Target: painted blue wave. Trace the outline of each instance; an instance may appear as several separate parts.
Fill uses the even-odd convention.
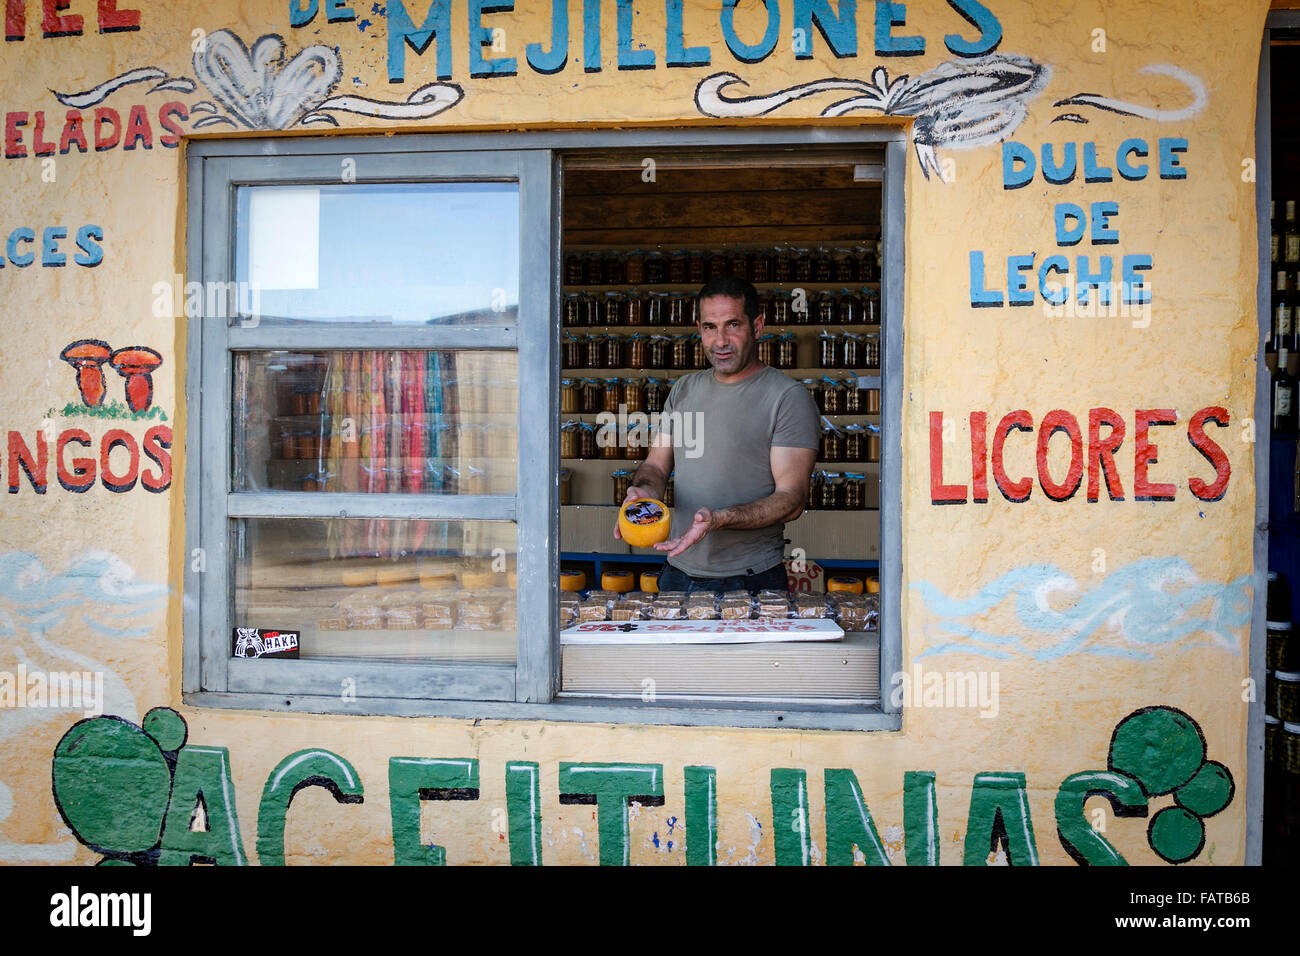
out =
[[[69,613],[80,611],[81,619],[96,632],[113,637],[134,638],[146,635],[152,628],[140,625],[139,616],[162,612],[169,590],[165,584],[136,581],[134,571],[120,556],[104,551],[89,551],[78,557],[64,572],[51,573],[38,557],[26,552],[12,551],[0,555],[0,605],[0,635],[14,634],[16,624],[34,632],[44,633],[64,623]]]
[[[932,615],[944,619],[937,628],[959,639],[928,647],[917,658],[959,652],[1001,660],[1025,656],[1049,662],[1077,653],[1145,660],[1155,657],[1147,648],[1175,644],[1194,634],[1208,635],[1209,639],[1185,643],[1184,650],[1194,646],[1215,646],[1241,655],[1240,635],[1250,622],[1254,580],[1249,574],[1227,583],[1203,581],[1183,558],[1148,558],[1116,570],[1088,591],[1081,590],[1073,577],[1051,564],[1029,565],[1007,572],[967,599],[952,598],[928,580],[912,584]],[[985,613],[1011,598],[1016,616],[1027,633],[994,633],[962,621]],[[1047,605],[1049,597],[1078,596],[1072,604],[1058,611]],[[1101,630],[1116,618],[1121,623],[1117,632]],[[1202,609],[1208,600],[1208,610],[1193,615],[1193,609]],[[1114,646],[1117,639],[1128,646]],[[1051,642],[1043,647],[1043,635]]]

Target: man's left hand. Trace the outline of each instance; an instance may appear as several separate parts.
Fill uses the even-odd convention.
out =
[[[696,512],[692,524],[683,534],[676,538],[670,539],[655,545],[656,550],[668,551],[668,557],[677,556],[699,541],[718,525],[718,518],[715,512],[707,508],[701,508]]]

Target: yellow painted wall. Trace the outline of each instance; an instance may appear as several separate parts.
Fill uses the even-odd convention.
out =
[[[1054,833],[1053,804],[1060,783],[1074,772],[1104,769],[1112,729],[1141,707],[1177,707],[1200,725],[1210,758],[1225,764],[1237,786],[1231,805],[1208,820],[1199,864],[1245,861],[1246,731],[1254,450],[1243,429],[1254,403],[1256,245],[1253,184],[1242,170],[1253,154],[1256,65],[1267,3],[987,1],[1005,31],[997,53],[1025,56],[1051,73],[1005,135],[1027,146],[1093,141],[1108,166],[1122,140],[1140,136],[1152,144],[1152,175],[1142,181],[1003,189],[998,145],[939,144],[930,176],[908,155],[903,449],[903,654],[908,669],[998,672],[1000,696],[996,718],[957,708],[907,707],[901,733],[802,732],[557,723],[268,715],[189,708],[180,701],[184,350],[179,324],[153,315],[154,286],[184,269],[184,150],[163,148],[157,109],[171,98],[189,104],[207,97],[134,85],[110,95],[103,106],[147,105],[154,148],[34,157],[34,113],[45,111],[47,140],[58,138],[66,110],[50,93],[78,93],[140,66],[193,78],[192,42],[228,29],[245,41],[280,33],[290,54],[315,43],[338,48],[343,80],[334,92],[396,102],[434,78],[434,51],[407,51],[405,83],[388,83],[385,20],[290,27],[286,1],[143,4],[139,31],[98,34],[90,0],[74,0],[64,14],[85,16],[82,36],[41,38],[39,2],[28,2],[26,38],[0,48],[2,110],[33,114],[21,134],[28,156],[3,159],[0,240],[24,225],[36,233],[34,265],[1,270],[0,425],[34,444],[52,408],[55,429],[126,427],[138,440],[149,424],[67,419],[61,410],[78,399],[72,371],[58,353],[77,338],[154,347],[164,356],[153,399],[175,429],[176,483],[165,493],[62,490],[53,474],[43,497],[23,478],[1,509],[0,668],[105,670],[107,711],[136,724],[153,706],[175,706],[189,723],[189,743],[228,747],[245,849],[255,859],[257,805],[269,771],[288,753],[324,747],[350,760],[365,784],[365,803],[340,806],[319,788],[300,792],[288,817],[288,862],[392,862],[386,767],[389,756],[476,757],[481,761],[481,800],[425,805],[426,836],[446,847],[448,863],[505,863],[510,853],[492,812],[503,807],[506,761],[539,762],[546,863],[594,863],[597,853],[595,807],[558,804],[558,763],[575,759],[663,764],[666,804],[632,812],[632,863],[682,863],[683,767],[700,764],[718,769],[720,862],[773,862],[771,768],[807,770],[815,861],[823,857],[822,771],[853,769],[891,856],[901,864],[904,772],[936,772],[942,861],[960,863],[975,773],[1024,772],[1038,855],[1045,864],[1071,862]],[[548,4],[488,17],[521,65],[517,78],[470,78],[464,0],[453,2],[453,77],[464,99],[430,120],[388,121],[336,114],[344,130],[426,131],[555,126],[717,123],[696,109],[696,85],[715,72],[733,72],[761,94],[828,77],[917,76],[950,60],[943,35],[977,33],[948,4],[912,2],[900,33],[926,37],[924,56],[877,58],[871,49],[873,4],[859,3],[858,56],[835,59],[817,34],[812,60],[796,60],[786,40],[759,66],[737,62],[720,38],[717,2],[687,3],[686,42],[712,46],[710,66],[664,69],[664,6],[637,0],[636,35],[658,53],[654,71],[615,69],[614,3],[605,3],[603,71],[581,69],[581,3],[571,2],[569,65],[547,77],[521,63],[526,42],[549,44]],[[946,481],[970,482],[968,414],[987,412],[989,432],[1006,412],[1068,410],[1087,428],[1088,409],[1105,406],[1127,420],[1127,436],[1117,458],[1125,500],[1085,502],[1086,485],[1068,502],[1048,501],[1036,479],[1029,501],[1013,505],[992,486],[987,503],[931,504],[930,413],[957,423],[943,454]],[[1052,317],[1034,307],[970,308],[969,253],[983,250],[992,287],[1008,254],[1151,254],[1150,317]],[[98,857],[68,833],[50,795],[50,753],[77,713],[0,708],[0,860],[91,863]],[[1117,201],[1118,246],[1055,248],[1053,205]],[[1177,484],[1173,502],[1134,500],[1135,409],[1175,409],[1178,424],[1151,431],[1159,450],[1150,478]],[[1215,473],[1186,437],[1193,412],[1222,405],[1231,423],[1207,428],[1232,465],[1226,492],[1217,502],[1194,498],[1187,480]],[[102,226],[103,264],[41,267],[42,229],[66,226],[65,252],[83,224]],[[1145,109],[1179,112],[1195,102],[1195,85],[1144,67],[1171,63],[1205,87],[1205,103],[1177,120],[1053,102],[1091,93]],[[1083,625],[1066,614],[1033,631],[1032,588],[1054,577],[1041,566],[1059,568],[1061,585],[1041,597],[1054,612],[1104,605],[1102,626],[1072,645]],[[1142,820],[1108,818],[1107,838],[1132,862],[1157,862]],[[821,123],[834,93],[789,101],[763,121]],[[1156,177],[1158,138],[1185,137],[1185,181]],[[1013,433],[1006,446],[1009,477],[1034,474],[1033,434]],[[963,602],[1006,582],[1012,593],[983,612],[944,617],[944,598]],[[101,612],[90,583],[127,590],[141,613]],[[741,0],[736,23],[749,43],[762,33],[762,5]],[[1057,436],[1048,459],[1057,482],[1068,469],[1068,442]],[[1014,638],[991,657],[971,630]],[[850,121],[908,123],[865,110]],[[48,602],[71,594],[82,602],[58,609]],[[236,125],[207,135],[261,132]],[[415,20],[425,4],[406,0]],[[1032,601],[1018,614],[1014,594]]]

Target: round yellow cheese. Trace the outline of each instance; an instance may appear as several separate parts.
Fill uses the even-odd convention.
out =
[[[585,590],[586,586],[586,576],[584,572],[575,570],[562,570],[560,573],[560,588],[562,591],[575,592]]]
[[[627,502],[619,510],[618,525],[621,536],[629,545],[636,547],[648,547],[665,540],[669,537],[671,518],[668,508],[660,500],[643,498]]]
[[[863,594],[863,583],[859,578],[845,576],[829,577],[827,584],[827,588],[828,592],[842,592],[856,594]]]
[[[630,571],[610,571],[602,573],[601,584],[603,589],[624,593],[630,592],[634,587],[634,574]]]
[[[644,592],[658,594],[658,582],[660,572],[656,571],[644,572],[640,574],[640,589]]]

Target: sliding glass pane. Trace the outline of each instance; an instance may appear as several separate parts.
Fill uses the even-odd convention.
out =
[[[236,491],[313,491],[359,493],[513,495],[517,489],[518,357],[516,352],[491,350],[363,351],[354,350],[309,352],[274,350],[234,355],[232,489]]]
[[[244,658],[256,655],[269,632],[297,632],[299,658],[355,658],[412,661],[455,661],[515,663],[518,630],[515,570],[518,530],[513,522],[373,519],[236,519],[231,522],[233,565],[235,581],[230,654]]]
[[[229,312],[246,324],[332,323],[337,324],[515,324],[519,299],[519,188],[517,183],[462,183],[347,184],[328,186],[249,186],[237,188],[236,288]]]

